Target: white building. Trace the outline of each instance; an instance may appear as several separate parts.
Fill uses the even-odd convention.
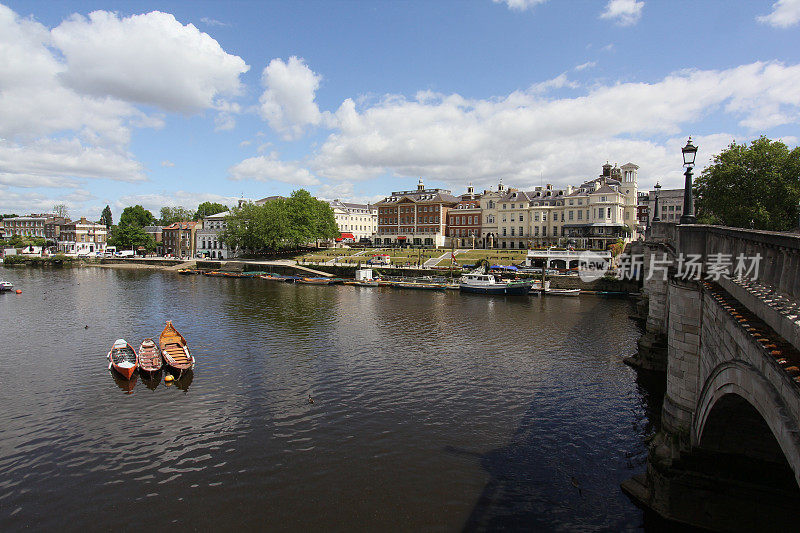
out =
[[[364,238],[372,240],[373,235],[377,232],[378,212],[377,207],[367,204],[346,203],[337,199],[328,202],[333,210],[335,219],[342,237],[343,242],[357,242]]]
[[[68,254],[80,254],[101,253],[105,251],[107,238],[107,227],[103,224],[99,224],[88,221],[84,216],[80,220],[64,224],[61,228],[58,246],[59,251]]]
[[[220,239],[219,235],[226,227],[225,217],[229,215],[229,211],[228,211],[205,217],[201,220],[201,227],[197,229],[195,237],[196,241],[196,252],[202,256],[212,259],[228,259],[235,255],[229,247]]]

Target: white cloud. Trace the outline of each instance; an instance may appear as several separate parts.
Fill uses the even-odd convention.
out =
[[[779,0],[772,5],[772,12],[768,15],[756,17],[758,22],[770,25],[777,28],[787,28],[800,23],[800,0]]]
[[[0,141],[0,182],[18,186],[35,186],[60,187],[67,186],[76,179],[111,179],[130,182],[145,180],[142,165],[131,158],[130,154],[118,152],[98,147],[87,147],[76,139],[68,140],[41,139],[30,144],[24,145]]]
[[[161,163],[161,166],[164,167],[173,167],[176,165],[171,161],[167,160],[163,160]]]
[[[34,213],[47,213],[52,212],[53,205],[62,204],[66,205],[72,218],[79,218],[84,215],[93,220],[99,219],[99,213],[87,213],[83,206],[95,197],[88,191],[77,189],[66,194],[56,195],[49,195],[37,192],[28,192],[22,193],[7,188],[0,184],[0,213],[15,213],[19,215]]]
[[[573,69],[576,71],[582,71],[591,68],[595,67],[598,63],[595,61],[590,61],[585,63],[578,65]]]
[[[295,162],[289,162],[281,161],[277,153],[273,152],[269,155],[249,158],[233,166],[228,169],[230,179],[235,180],[276,181],[302,186],[312,186],[320,184],[319,180],[307,170]]]
[[[182,25],[173,15],[156,11],[146,14],[120,18],[117,14],[105,11],[96,11],[89,14],[89,19],[75,14],[52,30],[52,42],[64,56],[67,65],[62,77],[67,85],[81,93],[100,97],[109,96],[126,101],[152,105],[170,111],[189,113],[221,105],[222,96],[239,94],[241,87],[239,76],[250,69],[240,57],[226,53],[215,40],[192,25]]]
[[[240,105],[222,99],[240,90],[239,75],[248,68],[240,58],[225,53],[217,42],[191,25],[182,25],[170,15],[158,12],[124,18],[112,13],[98,11],[85,18],[75,14],[52,30],[30,18],[22,18],[0,3],[0,171],[0,183],[17,187],[44,187],[77,188],[87,179],[102,179],[132,182],[145,180],[145,169],[129,151],[132,130],[139,128],[162,128],[166,122],[164,113],[145,113],[135,105],[141,103],[167,110],[191,111],[211,108],[220,111],[217,127],[231,127],[233,115],[240,112]]]
[[[359,106],[352,100],[345,100],[335,114],[339,126],[316,151],[309,165],[319,177],[348,182],[370,179],[386,174],[413,179],[420,176],[461,187],[470,180],[480,187],[496,183],[501,177],[505,183],[525,187],[539,184],[539,174],[565,185],[596,174],[605,159],[637,162],[647,173],[668,173],[681,166],[666,162],[672,156],[669,139],[673,139],[679,155],[683,128],[711,113],[723,113],[739,121],[741,127],[754,132],[766,127],[797,123],[800,119],[800,94],[790,88],[800,85],[800,66],[760,62],[720,71],[687,70],[675,73],[655,83],[626,83],[596,87],[578,97],[556,98],[541,94],[539,84],[494,100],[469,100],[456,94],[446,95],[420,91],[413,100],[391,94],[375,104]],[[560,83],[544,82],[548,86],[566,86],[565,78]]]
[[[236,121],[234,117],[229,113],[219,113],[215,118],[214,122],[215,124],[215,131],[228,131],[234,129],[236,125]]]
[[[548,0],[493,0],[494,3],[505,3],[509,9],[517,11],[524,11],[530,9],[539,4],[546,2]]]
[[[604,11],[599,18],[612,20],[621,26],[630,26],[636,24],[641,18],[644,2],[640,0],[609,0]]]
[[[316,188],[315,193],[316,197],[323,200],[333,200],[337,199],[354,203],[369,204],[373,204],[383,199],[386,195],[365,195],[354,191],[353,183],[343,182],[337,183],[325,183]]]
[[[231,25],[229,24],[212,18],[206,17],[204,17],[200,19],[202,23],[203,23],[209,26],[225,27],[229,27]]]
[[[301,137],[307,126],[315,126],[321,124],[325,118],[315,102],[315,95],[322,77],[314,73],[302,60],[292,55],[286,63],[280,59],[273,59],[263,71],[262,80],[265,90],[260,99],[260,114],[275,131],[282,133],[287,140]]]

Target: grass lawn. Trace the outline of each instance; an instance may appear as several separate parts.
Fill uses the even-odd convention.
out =
[[[393,264],[403,265],[407,263],[414,265],[419,261],[423,263],[432,258],[443,257],[436,266],[449,267],[451,263],[450,250],[445,248],[435,249],[406,249],[388,248],[358,249],[339,248],[335,249],[319,250],[295,258],[304,262],[324,263],[338,257],[338,264],[357,264],[360,260],[364,265],[374,254],[382,254],[389,255]],[[524,262],[528,250],[489,250],[475,249],[456,254],[458,264],[473,264],[480,259],[486,258],[490,263],[504,265],[517,264]]]

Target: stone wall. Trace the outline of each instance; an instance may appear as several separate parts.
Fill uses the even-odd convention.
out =
[[[662,415],[662,426],[663,430],[681,437],[688,446],[693,416],[698,397],[701,335],[701,295],[699,283],[672,279],[669,283],[668,290],[669,309],[668,336],[667,386]]]

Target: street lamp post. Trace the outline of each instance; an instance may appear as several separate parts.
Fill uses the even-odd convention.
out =
[[[657,182],[654,187],[655,194],[654,207],[654,215],[651,222],[660,222],[658,207],[658,202],[659,192],[661,188],[660,184]]]
[[[696,224],[696,219],[694,212],[693,204],[692,177],[692,171],[698,147],[693,145],[690,136],[686,146],[682,148],[682,152],[684,161],[684,166],[686,166],[685,176],[684,199],[683,213],[680,219],[680,224]]]

